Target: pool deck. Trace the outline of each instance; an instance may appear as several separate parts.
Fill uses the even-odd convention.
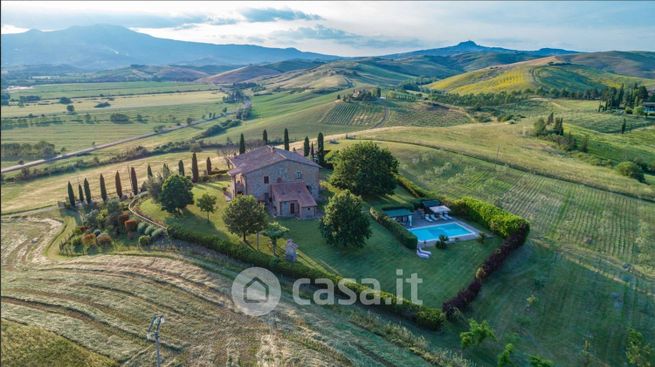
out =
[[[424,219],[422,215],[415,213],[412,217],[412,227],[404,225],[407,230],[435,226],[452,223],[455,223],[472,232],[472,234],[467,234],[450,238],[449,239],[448,243],[455,243],[461,241],[473,240],[477,239],[481,231],[466,223],[456,218],[448,219],[440,219],[436,221],[430,222]],[[426,241],[423,245],[423,247],[430,247],[436,244],[437,240]]]

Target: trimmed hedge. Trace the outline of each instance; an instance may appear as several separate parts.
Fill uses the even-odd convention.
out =
[[[482,287],[482,280],[488,277],[491,273],[499,268],[514,250],[522,246],[527,238],[530,229],[529,222],[520,216],[515,215],[489,203],[470,197],[463,197],[454,201],[439,196],[439,199],[445,203],[453,210],[453,214],[470,220],[479,223],[504,238],[502,245],[488,257],[476,272],[472,281],[454,297],[442,303],[442,311],[448,317],[453,316],[457,310],[463,310],[476,298]],[[398,174],[396,178],[399,184],[418,199],[438,196],[420,187],[410,180]]]
[[[454,214],[468,219],[474,221],[487,227],[492,231],[502,237],[506,237],[519,231],[522,227],[527,226],[529,227],[529,223],[521,217],[508,212],[489,203],[470,197],[463,197],[460,199],[456,200],[450,204]]]
[[[145,222],[139,222],[138,226],[137,227],[137,232],[141,234],[143,234],[148,224]]]
[[[198,244],[249,264],[267,268],[282,275],[294,278],[308,278],[312,279],[323,278],[330,279],[335,285],[344,278],[340,276],[310,267],[300,263],[292,263],[254,250],[246,246],[222,240],[214,236],[207,236],[189,231],[179,226],[173,225],[167,228],[170,237]],[[377,293],[382,301],[379,305],[373,305],[386,311],[391,312],[413,321],[423,327],[437,331],[442,325],[445,319],[443,312],[437,309],[415,304],[403,299],[402,300],[389,293],[382,291]],[[371,293],[372,289],[357,282],[348,281],[343,284],[359,296],[363,292]],[[334,287],[338,291],[339,287]]]
[[[375,208],[371,207],[369,211],[374,220],[383,226],[402,244],[406,247],[413,250],[417,249],[418,240],[416,236],[394,220],[385,214],[378,211]]]
[[[148,225],[144,231],[144,234],[149,236],[157,229],[156,227],[152,225]]]

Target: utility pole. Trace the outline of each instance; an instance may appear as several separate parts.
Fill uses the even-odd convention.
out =
[[[161,363],[160,350],[160,330],[161,324],[163,324],[165,320],[163,315],[153,315],[149,326],[147,332],[146,336],[146,340],[150,341],[154,341],[156,346],[156,366],[160,367]]]

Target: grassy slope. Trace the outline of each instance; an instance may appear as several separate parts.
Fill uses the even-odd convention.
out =
[[[650,86],[655,85],[655,80],[630,77],[601,71],[580,65],[560,64],[548,65],[544,59],[536,60],[472,71],[434,82],[428,86],[433,89],[443,90],[454,93],[465,94],[520,91],[529,88],[534,90],[540,87],[548,89],[553,88],[574,90],[578,91],[588,89],[611,87],[618,87],[622,84],[631,85],[637,82]]]
[[[38,327],[23,325],[13,322],[2,320],[2,365],[7,367],[14,366],[59,366],[66,367],[87,366],[91,367],[114,366],[115,362],[103,356],[90,351],[64,338],[46,330]]]
[[[631,326],[647,333],[655,329],[655,319],[651,311],[655,306],[652,295],[655,291],[652,280],[655,275],[655,250],[651,245],[655,240],[655,204],[493,165],[486,162],[438,150],[402,144],[385,144],[400,159],[402,172],[430,190],[453,197],[472,195],[492,202],[529,219],[532,229],[528,245],[520,250],[487,283],[468,316],[478,319],[488,319],[501,337],[514,342],[520,351],[545,355],[563,365],[576,365],[585,339],[589,340],[598,365],[618,365],[624,360],[622,353],[626,327]],[[532,293],[538,298],[536,306],[529,308],[526,300]]]
[[[361,314],[359,309],[337,310],[315,306],[301,308],[294,305],[286,291],[274,315],[274,322],[247,316],[236,310],[230,299],[229,289],[233,278],[242,269],[242,265],[201,249],[178,243],[150,249],[133,248],[113,255],[99,255],[51,260],[40,257],[48,240],[59,228],[44,220],[33,218],[3,219],[2,232],[2,322],[9,320],[48,330],[95,352],[99,352],[126,366],[142,366],[154,362],[154,348],[142,335],[153,312],[164,314],[167,322],[162,326],[162,353],[165,365],[226,365],[230,361],[238,361],[240,365],[258,365],[269,363],[276,365],[298,364],[303,365],[392,365],[425,366],[426,362],[409,351],[349,322],[352,313]],[[3,366],[5,362],[5,347],[14,343],[27,344],[25,339],[15,340],[11,334],[5,335],[3,327]],[[21,265],[21,271],[14,271],[17,265]],[[324,325],[335,325],[326,330]]]

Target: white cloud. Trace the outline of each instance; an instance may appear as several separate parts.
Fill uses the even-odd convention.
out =
[[[25,32],[29,30],[28,28],[17,27],[9,24],[2,24],[1,29],[1,33],[4,34],[20,33]]]

